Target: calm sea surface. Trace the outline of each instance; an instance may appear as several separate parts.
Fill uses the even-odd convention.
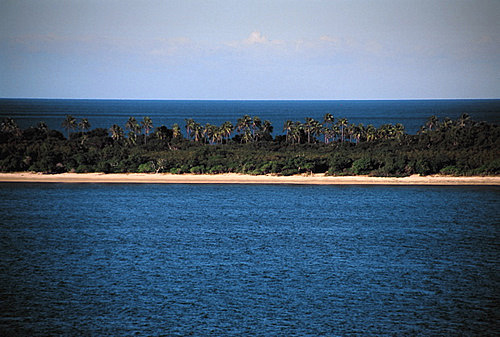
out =
[[[0,184],[0,334],[16,336],[74,335],[194,335],[309,336],[384,335],[459,336],[500,335],[500,187],[314,186],[270,185],[244,185],[6,184]]]
[[[70,114],[78,118],[88,118],[93,127],[109,128],[113,123],[123,127],[130,116],[141,119],[145,116],[151,117],[155,126],[165,125],[169,127],[175,122],[184,128],[186,118],[193,118],[203,125],[207,123],[219,125],[226,121],[231,121],[234,125],[237,119],[246,114],[270,120],[275,128],[275,133],[282,133],[283,125],[286,120],[303,121],[306,116],[321,120],[326,113],[332,113],[335,118],[346,118],[352,123],[372,124],[378,126],[387,123],[403,123],[408,133],[415,133],[432,114],[442,119],[446,117],[456,119],[463,113],[467,113],[475,120],[500,124],[500,100],[413,100],[341,101],[219,101],[163,100],[68,100],[46,99],[0,99],[0,117],[13,117],[22,128],[36,125],[42,119],[53,129],[61,129],[61,123],[66,115]]]

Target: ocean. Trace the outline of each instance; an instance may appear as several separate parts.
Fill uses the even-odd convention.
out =
[[[6,336],[133,336],[207,336],[472,336],[500,334],[500,272],[500,187],[227,185],[95,184],[63,184],[3,183],[0,187],[0,333]]]
[[[237,119],[246,114],[271,121],[274,127],[274,134],[282,134],[285,120],[304,121],[305,116],[321,120],[326,113],[330,113],[336,118],[347,118],[350,123],[372,124],[377,127],[386,123],[402,123],[410,134],[415,134],[430,116],[435,115],[442,119],[446,117],[456,119],[463,113],[468,113],[475,121],[484,121],[500,124],[500,100],[405,100],[297,101],[231,101],[155,100],[104,100],[38,99],[0,99],[0,118],[12,117],[22,129],[34,125],[43,120],[53,129],[62,130],[61,124],[67,113],[77,118],[87,118],[93,127],[108,128],[115,124],[123,127],[129,117],[134,116],[139,120],[146,116],[151,117],[155,126],[165,125],[170,128],[176,122],[184,129],[185,119],[192,118],[203,125],[207,123],[219,125],[226,121],[230,121],[235,125]]]

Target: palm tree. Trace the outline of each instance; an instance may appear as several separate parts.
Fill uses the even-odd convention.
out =
[[[459,118],[457,122],[458,122],[458,126],[462,128],[466,126],[466,125],[470,123],[470,117],[467,113],[463,113]]]
[[[311,143],[311,138],[312,126],[314,119],[309,117],[306,117],[305,119],[306,121],[304,125],[304,130],[307,135],[307,142],[310,143]]]
[[[323,121],[326,126],[333,125],[334,123],[334,118],[332,114],[328,113],[327,112],[324,116]]]
[[[37,124],[37,128],[41,131],[45,131],[44,132],[48,131],[49,128],[46,122],[42,121],[41,121]]]
[[[324,140],[325,144],[328,144],[330,139],[332,138],[332,129],[329,128],[334,125],[334,118],[332,114],[328,113],[326,113],[323,118],[324,126],[324,127],[321,132],[324,134]]]
[[[356,130],[356,125],[354,123],[350,123],[346,128],[347,135],[349,136],[349,142],[351,142],[351,144]]]
[[[244,115],[243,117],[239,118],[238,118],[236,126],[237,130],[240,131],[250,127],[250,125],[252,121],[251,117],[248,115]]]
[[[129,117],[129,118],[126,123],[125,126],[126,129],[129,130],[128,138],[131,143],[135,144],[137,139],[138,131],[140,127],[135,118],[136,117]]]
[[[427,131],[425,125],[422,125],[417,132],[417,135],[425,134]]]
[[[437,127],[437,126],[439,122],[438,118],[434,115],[433,115],[429,117],[426,123],[426,128],[431,131],[433,130],[433,128]]]
[[[344,134],[344,130],[345,128],[348,124],[348,120],[345,118],[341,118],[337,121],[337,125],[340,127],[341,135],[341,140],[343,143],[345,138]]]
[[[173,138],[177,138],[181,136],[181,130],[178,124],[176,123],[175,122],[172,126],[173,136]]]
[[[169,132],[168,128],[166,126],[162,125],[162,126],[156,128],[155,131],[154,135],[159,139],[162,140],[164,140],[168,138]]]
[[[289,142],[289,134],[290,134],[292,130],[294,125],[293,121],[289,120],[287,120],[284,124],[283,131],[287,132],[286,133],[286,141]]]
[[[142,128],[144,128],[146,134],[145,139],[145,145],[147,142],[147,138],[149,134],[149,132],[153,127],[153,123],[151,119],[152,118],[145,116],[147,117],[144,117],[142,122],[141,123]]]
[[[208,130],[210,126],[210,124],[209,123],[205,123],[207,124],[203,127],[202,131],[202,135],[204,138],[206,143],[207,138],[208,140],[209,138],[209,130]]]
[[[233,124],[229,121],[227,121],[222,124],[221,129],[222,136],[226,138],[227,142],[228,141],[230,137],[232,132],[234,129]]]
[[[49,129],[49,128],[45,121],[40,121],[37,125],[37,129],[44,133],[47,137]]]
[[[194,141],[198,142],[202,140],[203,132],[203,128],[200,124],[195,122],[192,126],[192,130],[194,139]]]
[[[130,131],[134,131],[136,127],[137,121],[135,118],[136,117],[129,117],[124,127]]]
[[[77,124],[76,120],[73,116],[69,115],[66,115],[65,119],[62,123],[62,127],[66,129],[67,130],[68,140],[70,135],[70,130],[74,130],[77,128]]]
[[[297,121],[294,124],[291,132],[293,140],[298,142],[297,143],[297,144],[301,143],[302,139],[302,135],[304,134],[304,128],[303,124]]]
[[[323,128],[322,124],[318,121],[317,120],[313,120],[311,124],[311,132],[314,137],[315,143],[317,140],[315,137],[316,137],[321,134]]]
[[[372,124],[368,124],[365,131],[366,135],[366,140],[369,141],[373,141],[376,139],[377,135],[377,130]]]
[[[241,142],[245,141],[247,144],[253,137],[253,135],[251,131],[251,126],[253,122],[252,118],[248,115],[244,115],[243,117],[238,119],[237,122],[237,132],[242,134]]]
[[[252,120],[251,126],[252,132],[252,136],[254,142],[256,140],[258,131],[261,129],[262,124],[261,120],[258,116],[254,116]]]
[[[241,142],[247,143],[252,142],[253,138],[250,130],[249,129],[245,129],[243,133],[241,138]]]
[[[334,139],[338,140],[340,133],[340,129],[339,125],[335,124],[333,124],[331,128],[332,128],[333,133],[334,137]]]
[[[6,133],[11,133],[18,129],[17,123],[15,122],[13,118],[7,117],[8,118],[4,118],[0,123],[0,131]]]
[[[327,145],[332,137],[332,131],[329,127],[325,126],[324,126],[321,131],[322,134],[323,132],[324,138],[324,143]]]
[[[191,137],[191,133],[193,130],[194,124],[195,126],[195,122],[194,120],[190,118],[191,119],[185,119],[186,127],[185,125],[187,135],[189,140]]]
[[[397,123],[394,127],[394,136],[400,141],[403,136],[404,136],[405,132],[405,128],[403,124],[399,123]]]
[[[440,122],[439,129],[442,131],[446,131],[450,129],[453,125],[453,120],[452,120],[448,117],[447,116],[441,124]]]
[[[264,121],[261,128],[262,136],[266,139],[272,139],[272,137],[271,135],[273,131],[273,127],[271,122],[268,120],[264,120]]]
[[[119,126],[115,124],[110,128],[110,130],[112,139],[115,141],[119,141],[123,139],[124,137],[123,129]]]
[[[20,128],[18,126],[14,119],[9,117],[10,118],[4,118],[0,124],[0,129],[2,132],[9,133],[17,137],[21,136],[22,132]]]
[[[214,125],[214,139],[217,144],[222,144],[223,142],[224,133],[223,132],[222,127],[219,127]]]
[[[91,125],[87,118],[82,118],[82,119],[78,124],[78,128],[84,133],[91,128]]]
[[[84,133],[91,128],[90,124],[87,118],[83,118],[77,125],[83,135],[81,141],[82,146],[88,137],[88,135]]]
[[[215,144],[219,136],[218,128],[214,125],[207,123],[202,131],[204,136],[205,136],[210,144]]]
[[[359,143],[362,137],[365,137],[365,130],[364,125],[360,123],[356,126],[355,126],[353,135],[355,140],[356,140],[356,144],[360,144]]]
[[[378,138],[383,139],[388,139],[393,137],[395,133],[394,126],[391,124],[384,124],[380,126],[377,131]]]

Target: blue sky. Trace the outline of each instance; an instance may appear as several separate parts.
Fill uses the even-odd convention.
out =
[[[500,98],[500,1],[421,0],[323,1],[319,0],[215,1],[48,0],[0,0],[0,97],[178,99],[413,99],[436,98]]]

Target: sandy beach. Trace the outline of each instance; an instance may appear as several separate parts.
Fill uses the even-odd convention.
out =
[[[287,176],[262,175],[258,176],[235,174],[200,175],[188,174],[177,175],[171,174],[141,174],[137,173],[123,174],[81,173],[46,174],[23,172],[18,173],[0,173],[0,182],[32,182],[55,183],[163,183],[172,184],[176,183],[201,184],[304,184],[327,185],[441,185],[500,185],[500,176],[485,176],[465,177],[443,176],[424,176],[414,175],[402,178],[388,177],[348,176],[326,176],[322,174]]]

